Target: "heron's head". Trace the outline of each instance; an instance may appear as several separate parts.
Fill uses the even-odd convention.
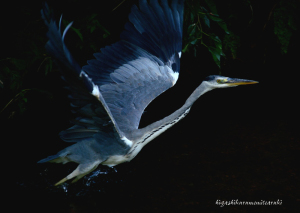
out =
[[[259,83],[256,81],[243,79],[233,78],[226,77],[217,75],[210,75],[204,79],[204,82],[206,82],[207,86],[211,87],[211,89],[220,88],[232,87],[240,85],[253,84]]]

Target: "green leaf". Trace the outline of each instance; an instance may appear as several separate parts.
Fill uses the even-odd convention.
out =
[[[193,45],[198,41],[198,40],[199,39],[196,39],[191,42],[189,43]]]
[[[224,46],[224,51],[226,52],[230,52],[231,56],[232,54],[233,59],[235,59],[237,55],[237,51],[240,46],[240,38],[237,34],[236,36],[233,32],[230,32],[230,34],[225,35],[223,42]]]
[[[71,28],[79,37],[81,41],[83,41],[83,37],[79,29],[72,27]]]
[[[216,42],[220,42],[221,44],[221,41],[218,36],[215,36],[215,34],[210,34],[210,38]]]
[[[218,16],[209,14],[208,17],[212,20],[218,23],[219,26],[224,30],[226,34],[229,34],[229,31],[228,31],[226,23],[222,20],[224,19],[219,18]]]
[[[28,62],[24,59],[11,58],[10,60],[11,64],[13,64],[15,66],[17,70],[21,70],[25,69],[28,65]]]
[[[217,48],[222,50],[222,41],[218,38],[220,37],[216,36],[212,39],[215,41],[215,44]]]
[[[215,15],[208,14],[208,17],[212,20],[216,22],[219,22],[224,21],[222,19]]]
[[[296,17],[299,11],[299,6],[297,9],[296,3],[292,1],[280,1],[276,8],[275,7],[273,18],[274,16],[274,32],[277,37],[281,47],[281,53],[286,54],[288,50],[289,43],[292,36],[294,34],[298,27],[296,26],[299,26],[299,22]]]
[[[190,25],[191,26],[193,27],[189,35],[190,36],[194,35],[196,30],[196,26],[194,25],[192,25],[194,26]]]
[[[202,18],[204,19],[204,23],[210,28],[210,20],[209,19],[206,15]]]
[[[191,21],[192,22],[194,22],[194,14],[195,13],[191,12],[191,17],[190,15]]]
[[[96,26],[91,26],[90,31],[90,33],[94,33],[93,32],[96,28]]]
[[[189,44],[186,44],[182,51],[183,53],[187,51]]]
[[[230,34],[229,29],[228,31],[227,26],[225,22],[223,21],[219,22],[218,21],[218,25],[224,30],[226,34]]]
[[[97,26],[98,26],[108,35],[110,35],[110,32],[98,22]]]
[[[200,8],[205,14],[208,13],[207,9],[202,6],[200,6]]]
[[[208,49],[212,55],[213,58],[218,67],[220,68],[220,61],[221,57],[219,57],[223,54],[221,49],[210,46],[209,45]]]
[[[188,34],[190,34],[193,28],[193,26],[196,24],[193,24],[189,25],[187,30]]]
[[[216,6],[213,0],[205,0],[205,1],[212,13],[217,14],[218,14],[216,7]]]
[[[89,21],[93,20],[97,15],[96,13],[92,13],[88,18]]]
[[[47,75],[50,71],[51,73],[52,67],[52,61],[50,57],[47,61],[46,65],[45,66],[45,75]]]

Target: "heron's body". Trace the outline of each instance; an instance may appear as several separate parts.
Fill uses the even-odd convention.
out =
[[[257,82],[247,80],[226,78],[221,76],[209,76],[201,83],[185,102],[182,107],[170,115],[143,128],[139,128],[139,124],[142,114],[149,103],[166,90],[175,85],[179,76],[182,39],[183,11],[183,0],[175,0],[169,5],[167,0],[150,0],[150,4],[145,0],[140,0],[139,8],[133,6],[120,41],[104,48],[98,53],[94,53],[95,59],[90,60],[86,66],[80,67],[73,58],[64,43],[64,37],[71,24],[68,25],[62,35],[60,30],[61,26],[57,26],[54,20],[50,17],[47,5],[42,11],[42,15],[49,30],[47,34],[49,40],[45,47],[51,55],[57,58],[57,62],[61,69],[63,77],[68,84],[69,96],[73,110],[77,117],[73,122],[73,126],[60,134],[63,141],[75,143],[54,155],[44,159],[38,162],[53,162],[60,163],[75,162],[79,164],[73,172],[56,184],[58,184],[75,177],[75,181],[92,171],[100,164],[110,166],[114,166],[132,160],[141,150],[148,143],[186,116],[194,102],[203,94],[213,89],[253,83]]]

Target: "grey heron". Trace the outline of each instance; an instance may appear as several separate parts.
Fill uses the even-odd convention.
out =
[[[112,45],[101,49],[101,51],[94,54],[94,59],[88,61],[86,66],[80,67],[72,57],[64,42],[65,36],[72,23],[67,26],[61,34],[61,18],[58,27],[54,19],[49,14],[49,9],[47,4],[41,12],[43,18],[48,28],[46,49],[56,60],[61,69],[63,78],[67,82],[72,109],[76,116],[72,127],[59,133],[63,141],[75,143],[55,154],[39,161],[39,163],[50,162],[61,163],[74,162],[80,164],[74,171],[54,185],[58,185],[70,179],[74,182],[96,169],[99,164],[113,166],[130,161],[139,153],[144,146],[186,116],[195,101],[202,95],[212,89],[230,87],[245,84],[253,84],[257,81],[232,78],[215,75],[208,76],[194,91],[188,98],[181,108],[168,116],[143,128],[139,128],[139,123],[143,112],[149,103],[166,90],[175,85],[179,75],[181,51],[182,47],[182,35],[184,0],[173,0],[169,5],[168,0],[151,0],[148,4],[148,0],[139,0],[139,7],[133,6],[124,30],[121,35],[121,40]]]

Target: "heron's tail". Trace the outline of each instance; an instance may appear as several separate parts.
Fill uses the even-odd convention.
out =
[[[44,163],[48,162],[55,163],[62,163],[64,164],[68,162],[75,162],[79,164],[75,170],[64,178],[55,184],[55,186],[59,185],[63,183],[68,180],[73,179],[72,182],[73,183],[77,181],[97,168],[98,166],[103,160],[97,159],[90,160],[86,162],[83,160],[78,159],[78,154],[80,155],[79,151],[80,153],[83,150],[79,149],[83,147],[79,146],[78,148],[78,144],[74,144],[73,146],[68,147],[54,155],[49,156],[46,158],[39,161],[37,162],[40,163]]]
[[[64,157],[66,156],[62,156],[58,154],[55,155],[53,155],[46,157],[48,158],[41,159],[43,160],[38,161],[38,163],[44,163],[48,162],[55,163],[62,163],[64,164],[70,161],[66,158]]]

